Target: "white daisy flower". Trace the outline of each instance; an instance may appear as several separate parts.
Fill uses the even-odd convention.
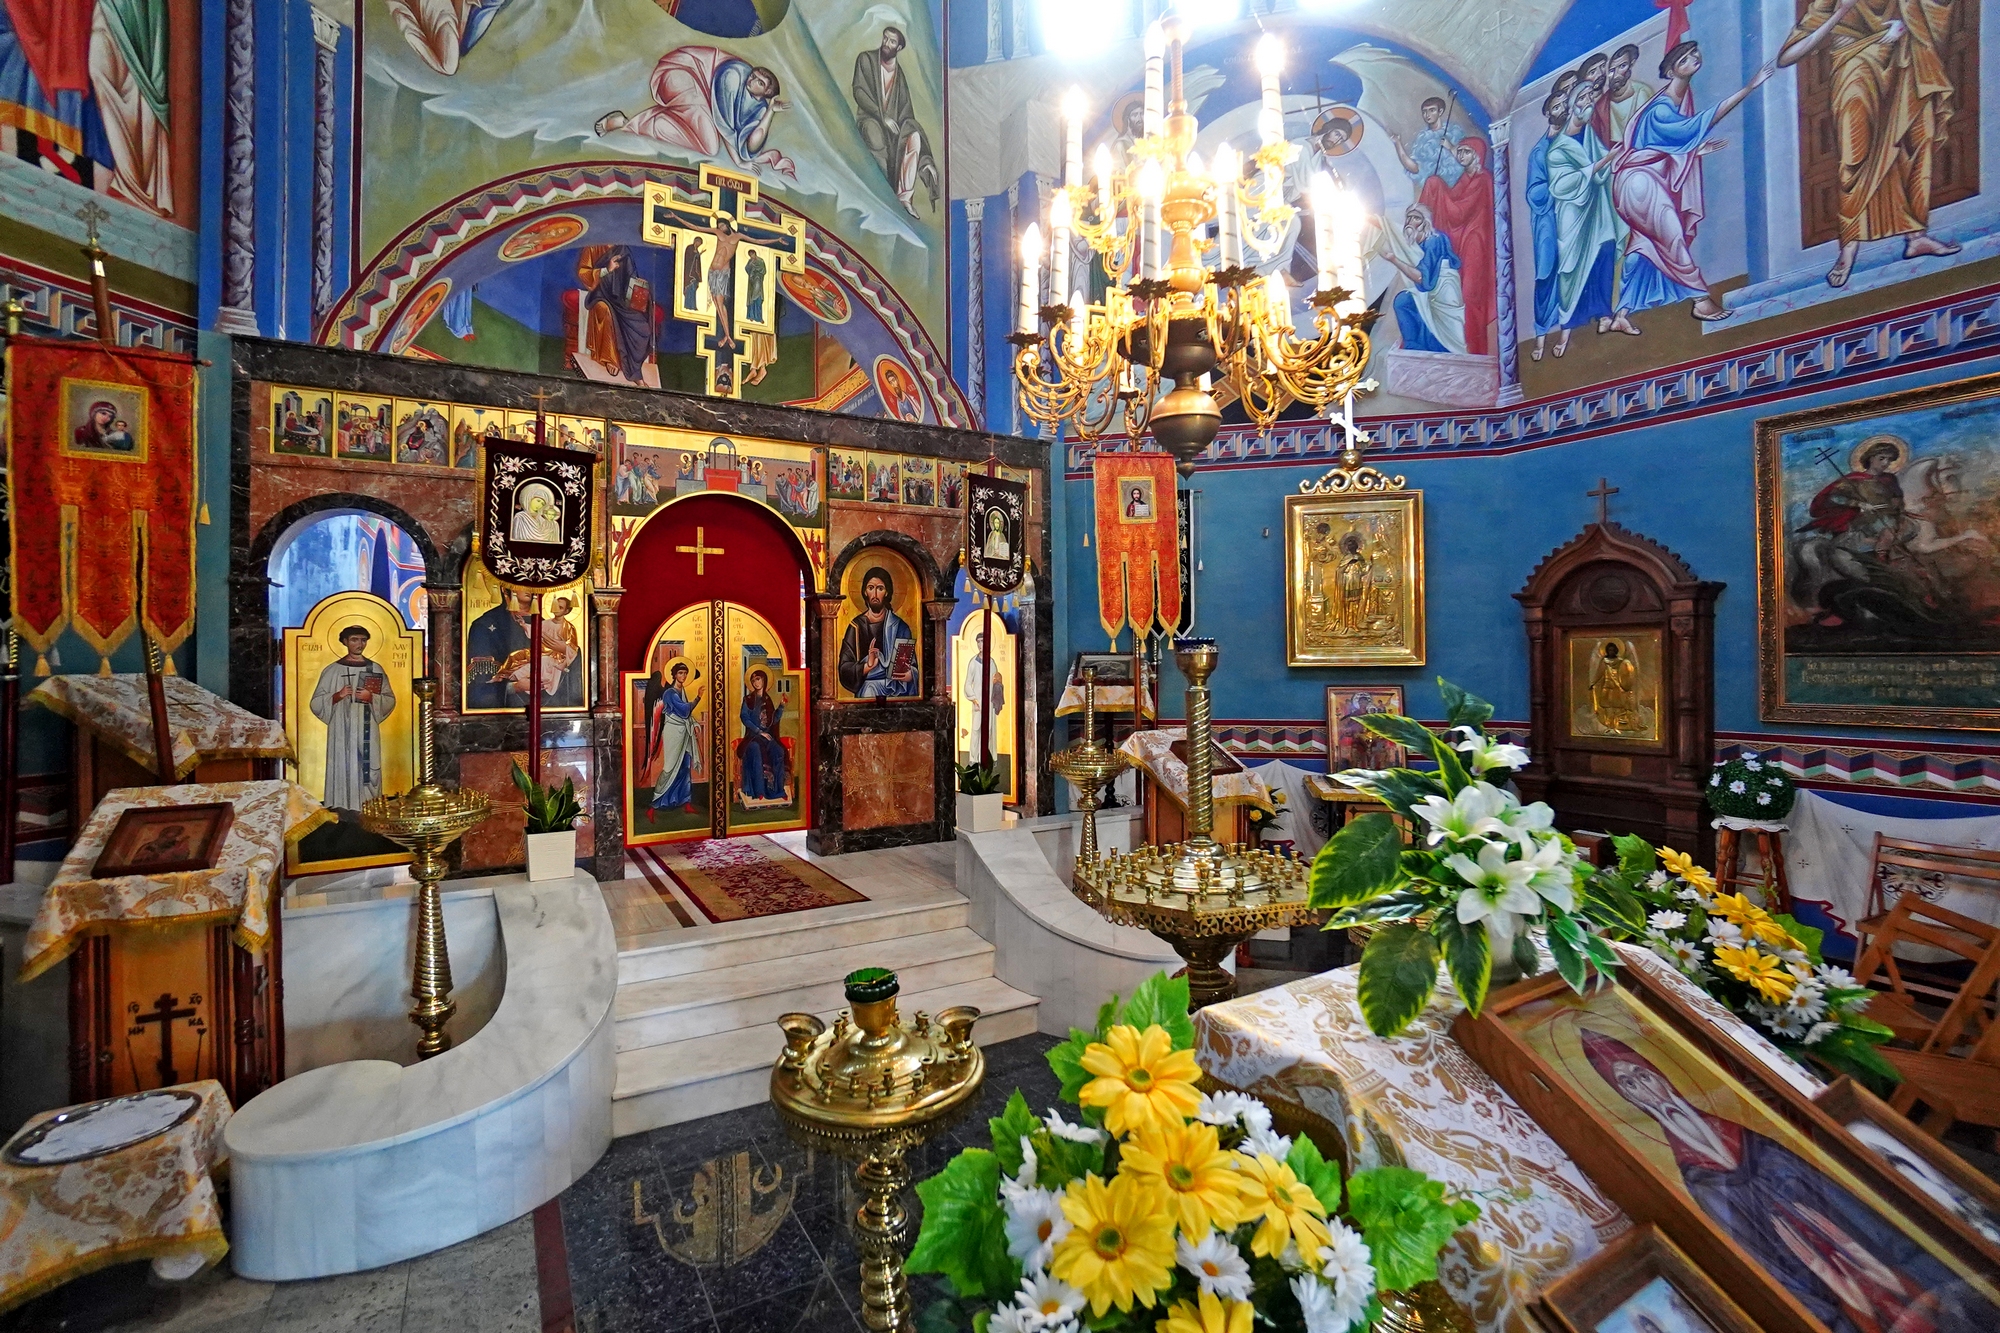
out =
[[[1306,1270],[1306,1262],[1299,1249],[1295,1239],[1288,1239],[1285,1247],[1277,1257],[1282,1269],[1290,1274]]]
[[[1646,878],[1644,884],[1648,889],[1657,890],[1665,886],[1669,879],[1668,873],[1662,869],[1657,869]]]
[[[1769,805],[1772,801],[1771,795],[1767,792],[1759,792],[1756,797],[1756,803],[1760,805]]]
[[[1802,1017],[1786,1013],[1778,1016],[1771,1021],[1770,1026],[1774,1032],[1783,1037],[1794,1040],[1803,1038],[1812,1026]]]
[[[1068,1123],[1057,1110],[1052,1109],[1044,1116],[1044,1124],[1053,1135],[1075,1142],[1090,1144],[1102,1144],[1107,1137],[1105,1131],[1085,1125]]]
[[[1317,1255],[1322,1280],[1334,1287],[1339,1307],[1352,1312],[1350,1318],[1357,1318],[1375,1291],[1377,1280],[1370,1249],[1360,1235],[1338,1218],[1328,1218],[1327,1223],[1331,1244],[1319,1249]]]
[[[1719,786],[1722,779],[1722,773],[1719,770],[1712,775],[1710,786]]]
[[[1806,1033],[1802,1040],[1804,1044],[1810,1046],[1819,1044],[1825,1037],[1838,1029],[1840,1024],[1833,1022],[1822,1021],[1814,1024]]]
[[[1706,934],[1712,941],[1734,945],[1741,944],[1743,937],[1739,927],[1718,917],[1708,917],[1706,923]]]
[[[1194,1117],[1203,1123],[1220,1127],[1239,1126],[1248,1131],[1268,1130],[1272,1123],[1271,1111],[1258,1100],[1237,1092],[1221,1092],[1202,1096]]]
[[[1675,940],[1669,942],[1668,956],[1674,964],[1684,972],[1693,975],[1699,970],[1701,963],[1701,955],[1698,945],[1691,941]]]
[[[1700,892],[1690,885],[1684,884],[1675,890],[1676,899],[1692,903],[1698,903],[1701,898]]]
[[[990,1316],[987,1323],[988,1333],[1038,1333],[1038,1325],[1033,1323],[1027,1311],[1015,1304],[1002,1304]]]
[[[1014,1302],[1032,1318],[1035,1327],[1047,1329],[1075,1320],[1084,1305],[1085,1299],[1081,1291],[1041,1271],[1035,1271],[1026,1276]]]
[[[1211,1229],[1199,1244],[1191,1244],[1184,1235],[1177,1240],[1177,1259],[1180,1266],[1198,1281],[1201,1291],[1229,1300],[1246,1301],[1251,1299],[1253,1284],[1247,1262],[1240,1251],[1219,1231]]]
[[[1286,1160],[1293,1145],[1293,1140],[1268,1128],[1250,1131],[1239,1151],[1255,1156],[1268,1155],[1281,1162]]]
[[[1763,768],[1763,764],[1758,760],[1750,758],[1746,755],[1745,757],[1744,766],[1749,772],[1760,772]]]
[[[1685,913],[1672,910],[1662,910],[1652,913],[1648,919],[1648,923],[1654,930],[1664,933],[1678,929],[1686,924],[1687,918]]]
[[[1303,1274],[1291,1279],[1290,1286],[1300,1306],[1308,1333],[1344,1333],[1354,1322],[1352,1317],[1341,1317],[1333,1289],[1309,1274]]]
[[[1816,979],[1829,989],[1846,989],[1855,987],[1854,978],[1847,969],[1833,965],[1821,965],[1815,971]]]
[[[1051,1258],[1055,1245],[1067,1235],[1072,1226],[1061,1209],[1061,1196],[1054,1191],[1036,1188],[1003,1191],[1002,1204],[1006,1214],[1005,1229],[1009,1254],[1029,1270],[1045,1269]]]
[[[1003,1193],[1009,1189],[1031,1189],[1035,1187],[1038,1174],[1038,1157],[1029,1136],[1023,1135],[1019,1139],[1023,1160],[1021,1168],[1002,1183]]]
[[[1746,790],[1746,785],[1741,779],[1728,783],[1728,789],[1731,793],[1738,794],[1743,794]]]

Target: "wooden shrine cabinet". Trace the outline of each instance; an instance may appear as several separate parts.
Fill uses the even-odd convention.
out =
[[[1630,833],[1692,853],[1708,864],[1714,841],[1702,808],[1712,760],[1714,602],[1725,585],[1701,580],[1673,551],[1610,522],[1598,522],[1542,561],[1519,594],[1528,638],[1531,764],[1516,777],[1524,800],[1548,802],[1560,828]]]
[[[69,957],[70,1097],[76,1103],[206,1078],[219,1081],[236,1107],[284,1078],[281,913],[274,888],[268,946],[256,955],[233,940],[234,922],[198,923],[182,927],[150,922],[141,928],[89,936]]]

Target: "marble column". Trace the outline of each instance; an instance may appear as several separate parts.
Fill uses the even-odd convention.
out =
[[[819,630],[818,699],[830,703],[837,700],[839,636],[838,616],[845,599],[839,595],[818,595],[809,599],[818,618]]]
[[[1023,58],[1032,54],[1028,40],[1028,0],[1012,0],[1012,45],[1010,54],[1014,59]]]
[[[425,592],[428,609],[427,647],[430,660],[427,671],[439,681],[436,714],[440,720],[454,720],[460,715],[462,696],[462,665],[460,654],[461,587],[427,584]]]
[[[595,715],[616,717],[622,715],[624,701],[621,695],[618,642],[618,612],[623,590],[615,586],[592,590],[591,603],[596,625],[596,698],[592,711]]]
[[[947,701],[947,686],[949,674],[949,646],[948,621],[956,606],[955,601],[927,601],[923,603],[928,629],[925,658],[928,675],[925,697],[935,704]]]
[[[983,217],[986,201],[983,196],[965,199],[967,268],[966,272],[967,348],[966,377],[967,396],[978,415],[978,421],[984,423],[986,412],[985,337],[983,255]]]
[[[333,248],[335,173],[334,125],[336,114],[336,54],[341,30],[339,23],[316,7],[310,10],[315,44],[312,199],[311,288],[314,329],[333,305]]]
[[[223,143],[222,290],[214,326],[217,331],[234,335],[257,336],[258,328],[254,307],[254,0],[226,0],[224,11],[224,91]]]
[[[986,28],[986,62],[992,62],[1004,59],[1003,40],[1003,21],[1002,0],[986,0],[987,23]]]
[[[1510,199],[1509,120],[1504,118],[1490,123],[1490,134],[1494,203],[1495,268],[1499,383],[1498,404],[1504,406],[1523,400],[1518,361],[1518,337]]]

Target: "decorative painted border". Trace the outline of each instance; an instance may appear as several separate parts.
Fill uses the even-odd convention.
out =
[[[0,272],[0,299],[9,294],[19,299],[24,307],[23,322],[25,331],[50,336],[97,338],[93,298],[88,283],[11,258]],[[119,346],[147,348],[191,356],[197,352],[197,329],[189,317],[113,292],[112,307]]]
[[[1471,457],[1494,456],[1570,442],[1638,426],[1694,417],[1837,385],[1851,385],[2000,352],[2000,283],[1968,292],[1662,370],[1486,413],[1363,419],[1376,437],[1370,457]],[[1333,459],[1343,441],[1326,421],[1317,419],[1276,425],[1263,434],[1249,424],[1227,426],[1200,459],[1201,467],[1222,469],[1307,464]],[[1095,454],[1130,448],[1128,437],[1108,435],[1099,441],[1070,443],[1065,471],[1069,479],[1087,478]]]
[[[1749,752],[1805,785],[1825,789],[1872,789],[1937,799],[2000,804],[2000,745],[1958,745],[1947,751],[1906,743],[1762,733],[1718,732],[1712,749],[1717,762]],[[1220,720],[1215,723],[1216,738],[1226,752],[1243,761],[1260,764],[1272,760],[1324,762],[1326,751],[1324,723],[1271,720]],[[1526,747],[1528,737],[1527,722],[1495,721],[1488,726],[1495,738]],[[1443,721],[1425,721],[1432,730],[1442,730]]]
[[[678,166],[589,163],[508,176],[450,201],[409,226],[362,268],[353,285],[323,320],[315,336],[323,343],[378,350],[408,297],[459,248],[544,209],[597,199],[640,199],[648,182],[677,177],[692,183],[698,173]],[[972,428],[973,413],[930,336],[886,280],[844,242],[796,210],[765,198],[759,201],[782,215],[796,216],[805,223],[808,257],[844,281],[883,323],[927,387],[943,425]]]

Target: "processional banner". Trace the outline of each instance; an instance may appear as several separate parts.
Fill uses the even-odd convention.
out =
[[[1099,454],[1093,463],[1100,621],[1114,642],[1127,623],[1141,636],[1157,628],[1171,633],[1181,618],[1182,596],[1179,553],[1175,462],[1165,453]]]
[[[50,674],[46,655],[68,627],[106,660],[140,621],[138,574],[143,559],[145,631],[169,653],[187,639],[194,625],[194,362],[188,357],[88,342],[19,338],[8,342],[7,473],[13,490],[10,564],[14,628],[37,653],[36,675]]]
[[[576,582],[588,572],[592,558],[594,454],[517,441],[490,438],[485,441],[481,553],[488,570],[501,585],[529,591],[552,589]]]
[[[1025,573],[1027,484],[978,473],[965,475],[967,528],[966,535],[967,569],[973,585],[990,594],[1003,595],[1020,589]]]

